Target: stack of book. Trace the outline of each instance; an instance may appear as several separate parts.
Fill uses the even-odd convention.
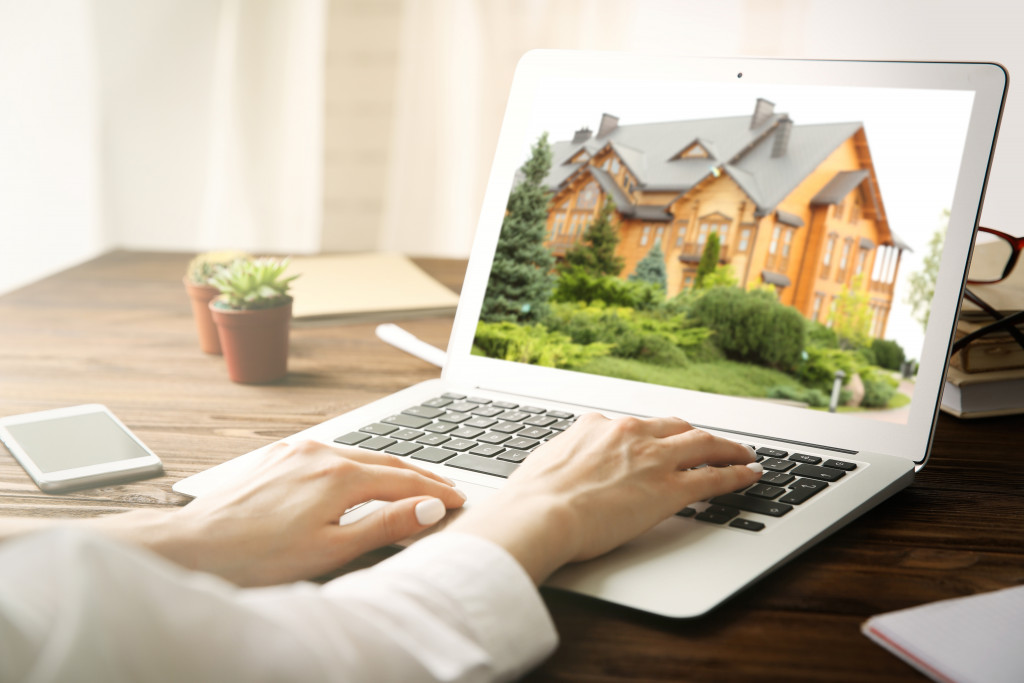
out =
[[[1011,335],[1009,331],[1001,330],[986,335],[971,342],[951,358],[941,403],[942,410],[958,417],[969,418],[1024,413],[1024,350]],[[1004,316],[1024,309],[1024,267],[1017,267],[1006,280],[995,284],[970,287],[973,292]],[[958,320],[956,338],[961,338],[996,320],[965,300]],[[1024,334],[1024,323],[1016,328]]]

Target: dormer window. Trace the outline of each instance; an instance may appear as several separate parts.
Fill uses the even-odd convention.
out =
[[[570,158],[569,163],[583,163],[589,160],[590,155],[585,149],[581,149],[574,155]]]
[[[710,158],[710,155],[706,148],[699,142],[695,141],[681,151],[676,157],[682,159],[691,158]]]
[[[577,198],[576,205],[576,209],[593,209],[597,204],[599,192],[596,181],[591,180],[580,192]]]

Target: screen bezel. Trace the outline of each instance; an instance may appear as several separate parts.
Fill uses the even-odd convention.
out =
[[[814,60],[688,58],[629,53],[540,50],[524,54],[516,71],[496,151],[442,376],[454,383],[638,415],[677,415],[695,424],[786,441],[799,434],[800,442],[846,450],[879,452],[910,458],[920,465],[927,459],[971,248],[980,212],[1008,78],[1001,65],[987,63],[879,62]],[[644,79],[723,83],[736,82],[741,72],[743,83],[845,86],[881,88],[966,90],[975,93],[937,281],[908,423],[893,424],[777,406],[769,403],[529,365],[471,355],[472,344],[508,196],[530,141],[525,139],[534,93],[544,78],[591,77],[598,73],[610,79],[626,79],[642,73]]]

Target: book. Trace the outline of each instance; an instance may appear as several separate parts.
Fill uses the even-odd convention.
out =
[[[952,355],[950,362],[952,366],[969,373],[980,372],[1003,369],[1024,368],[1024,348],[1006,330],[998,330],[990,333],[969,343],[958,352]],[[958,321],[955,336],[956,341],[994,322],[990,316],[986,319],[973,319],[961,317]],[[1024,335],[1024,324],[1016,326]]]
[[[940,407],[944,411],[958,417],[965,418],[984,417],[1014,414],[1024,412],[1024,368],[974,373],[966,372],[950,365],[947,371]]]
[[[348,322],[375,320],[389,320],[419,316],[450,314],[455,311],[459,296],[426,273],[403,254],[373,252],[312,256],[298,256],[291,259],[287,274],[300,276],[290,284],[293,298],[293,316],[297,321],[323,319],[338,319]]]
[[[1024,673],[1024,650],[1021,646],[1021,635],[1024,631],[1024,585],[985,593],[941,601],[871,617],[862,626],[862,633],[875,642],[934,680],[944,683],[1019,683]]]

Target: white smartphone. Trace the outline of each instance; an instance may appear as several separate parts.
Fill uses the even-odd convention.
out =
[[[163,470],[161,460],[103,405],[89,404],[0,418],[0,439],[42,491],[54,493],[121,482],[160,474]]]

